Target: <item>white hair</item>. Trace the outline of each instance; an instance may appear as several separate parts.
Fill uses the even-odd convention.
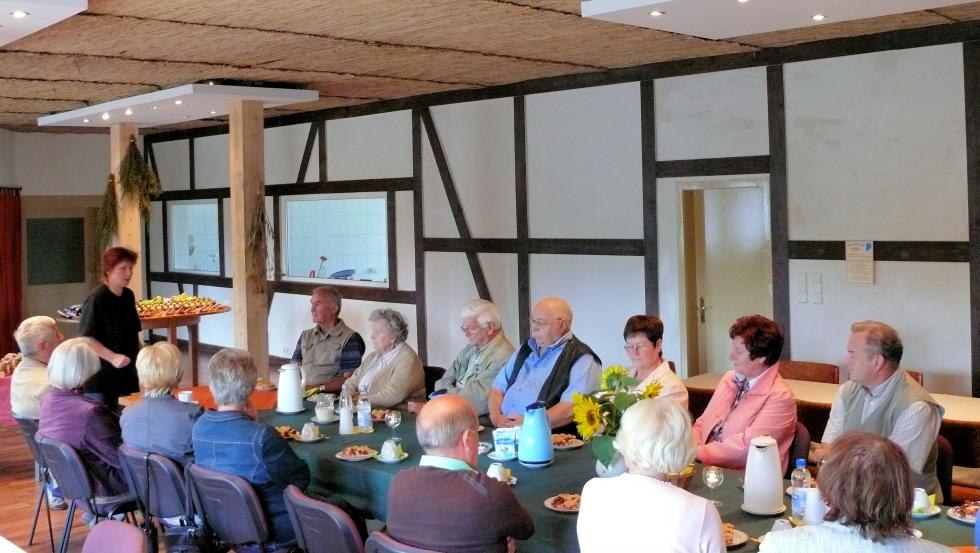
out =
[[[15,331],[14,337],[22,354],[28,357],[33,357],[38,353],[38,349],[41,341],[52,341],[55,337],[58,331],[57,325],[55,320],[48,316],[33,316],[22,321]]]
[[[242,404],[246,402],[252,394],[256,385],[258,376],[254,363],[246,351],[233,348],[224,348],[216,353],[210,360],[208,368],[210,378],[209,387],[216,403],[220,406]]]
[[[674,400],[669,398],[654,398],[640,401],[627,409],[623,417],[621,427],[614,441],[614,446],[623,456],[628,466],[643,471],[663,474],[678,473],[693,461],[695,453],[695,445],[691,429],[691,419],[689,413]]]
[[[63,342],[54,349],[48,364],[48,377],[52,386],[59,389],[72,389],[81,387],[93,376],[99,371],[101,365],[98,357],[94,351],[89,345],[87,338],[73,338]]]
[[[470,301],[463,305],[460,311],[460,317],[463,319],[471,317],[475,318],[477,323],[481,325],[489,325],[492,330],[499,330],[501,327],[501,319],[499,311],[495,304],[482,298],[478,298]]]

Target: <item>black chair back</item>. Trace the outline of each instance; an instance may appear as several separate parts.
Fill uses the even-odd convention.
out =
[[[434,390],[434,386],[437,381],[442,378],[446,370],[442,367],[434,366],[423,366],[426,395],[427,398]]]
[[[414,547],[397,541],[384,531],[376,531],[371,534],[365,543],[366,553],[440,553],[432,550]]]
[[[954,461],[954,453],[951,445],[947,438],[941,435],[937,435],[935,446],[938,450],[936,467],[937,471],[937,477],[943,497],[943,504],[952,506],[954,504],[952,494],[952,477]]]
[[[284,492],[285,504],[300,547],[306,553],[364,553],[364,547],[354,522],[343,510],[333,505],[307,497],[296,485],[289,485]]]
[[[131,491],[136,495],[145,513],[158,518],[165,518],[183,516],[189,519],[188,504],[184,479],[181,470],[176,463],[167,457],[156,454],[140,451],[123,444],[118,449],[123,472]]]
[[[206,523],[222,542],[228,545],[234,545],[264,542],[268,535],[268,526],[258,497],[250,483],[240,477],[192,464],[187,467],[186,476],[189,481],[195,509],[204,519]]]
[[[43,466],[41,454],[37,442],[34,440],[38,430],[38,421],[34,419],[12,415],[30,450],[36,462]]]
[[[92,482],[87,470],[81,458],[74,448],[62,442],[36,433],[35,438],[45,465],[57,481],[62,493],[66,499],[77,500],[88,500],[94,497]]]
[[[789,479],[792,472],[795,468],[796,459],[802,458],[807,460],[811,442],[811,436],[806,426],[797,420],[794,438],[790,446],[788,464],[784,478]]]

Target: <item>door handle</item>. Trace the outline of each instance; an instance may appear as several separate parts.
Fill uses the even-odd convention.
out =
[[[713,306],[705,304],[704,296],[700,296],[698,302],[697,310],[699,313],[699,319],[702,324],[705,323],[705,311]]]

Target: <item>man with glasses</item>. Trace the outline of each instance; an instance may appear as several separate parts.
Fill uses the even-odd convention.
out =
[[[571,331],[573,314],[569,305],[559,297],[547,297],[538,302],[532,310],[531,336],[510,358],[495,378],[489,397],[489,413],[492,424],[498,427],[512,427],[521,425],[526,406],[536,401],[544,401],[552,428],[557,429],[572,425],[572,393],[588,393],[598,389],[602,363],[591,348],[576,338]]]
[[[488,398],[494,378],[514,351],[514,347],[502,331],[499,311],[493,303],[483,299],[474,299],[463,306],[460,313],[462,323],[460,329],[468,342],[442,377],[435,383],[433,395],[448,394],[457,394],[469,401],[479,416],[488,415]]]

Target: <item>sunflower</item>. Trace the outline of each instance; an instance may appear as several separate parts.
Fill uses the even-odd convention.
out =
[[[628,377],[629,373],[625,367],[617,365],[612,365],[605,370],[601,376],[601,382],[600,384],[601,390],[614,390],[619,388],[624,379]]]
[[[662,389],[662,386],[660,382],[655,380],[644,389],[643,394],[643,398],[646,399],[658,397]]]
[[[582,438],[586,440],[590,439],[600,430],[602,423],[599,405],[589,396],[576,393],[573,396],[573,418],[577,425],[577,429]]]

